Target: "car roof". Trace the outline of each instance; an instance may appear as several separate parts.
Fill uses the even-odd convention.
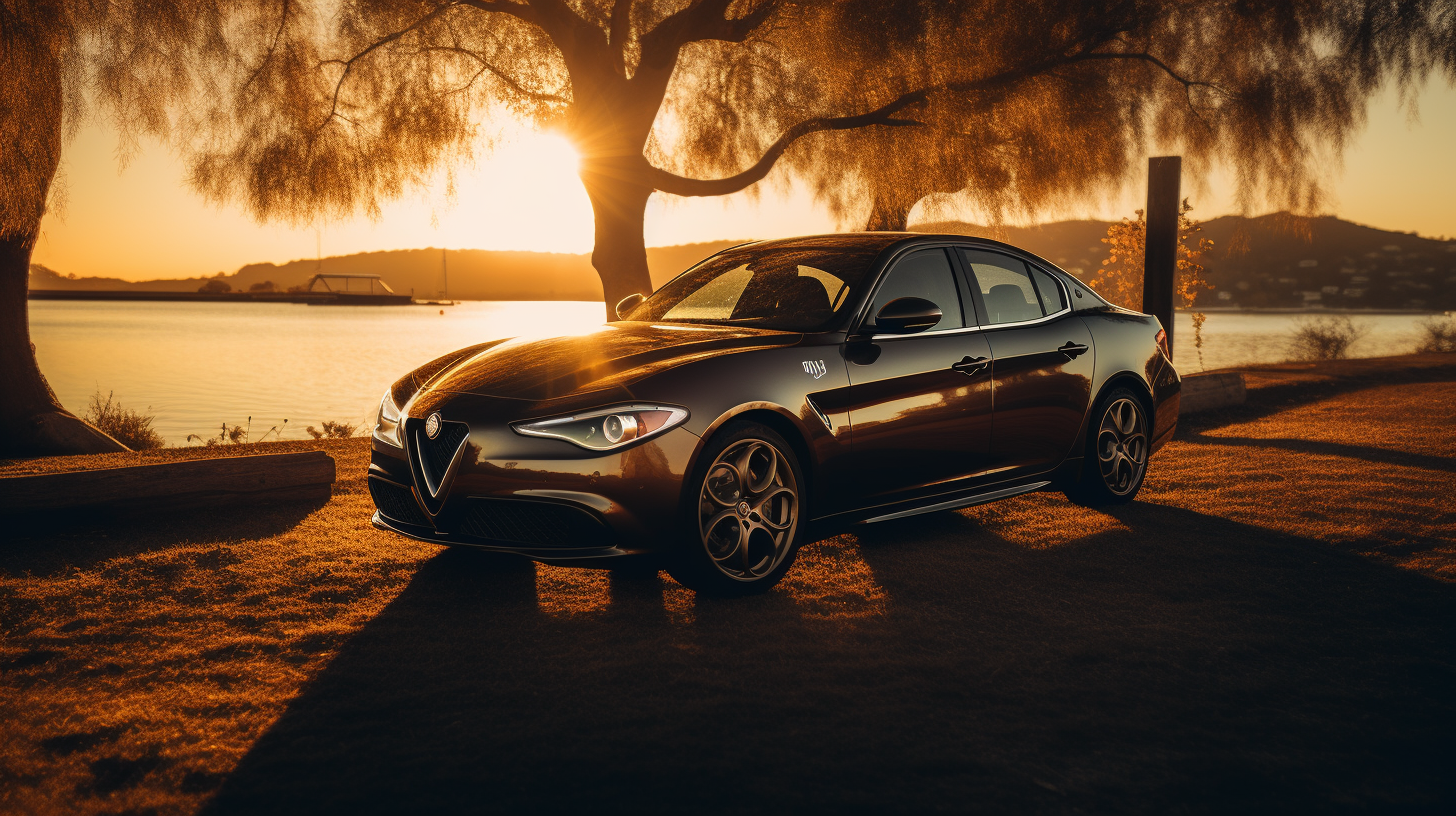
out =
[[[998,248],[1036,261],[1045,266],[1056,267],[1034,253],[1014,245],[988,238],[959,234],[877,231],[819,234],[751,242],[740,246],[751,246],[765,248],[866,249],[884,250],[901,244],[956,242]]]

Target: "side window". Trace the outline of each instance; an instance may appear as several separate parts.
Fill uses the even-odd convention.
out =
[[[981,294],[990,324],[1013,323],[1044,317],[1040,299],[1033,285],[1026,265],[1019,260],[1007,256],[981,250],[961,249],[962,256],[975,286]]]
[[[943,318],[930,330],[944,330],[964,327],[960,298],[952,268],[944,251],[938,248],[916,251],[901,259],[891,270],[881,283],[871,307],[871,319],[888,303],[902,297],[919,297],[935,303],[943,312]]]
[[[1066,308],[1066,302],[1061,288],[1051,276],[1040,269],[1032,267],[1032,273],[1040,298],[1043,309],[1046,314],[1053,314]]]

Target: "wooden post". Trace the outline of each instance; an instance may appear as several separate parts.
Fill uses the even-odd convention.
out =
[[[1143,287],[1143,311],[1158,318],[1167,334],[1167,345],[1171,356],[1174,341],[1173,304],[1176,270],[1180,197],[1181,156],[1150,157],[1146,214],[1145,265]]]

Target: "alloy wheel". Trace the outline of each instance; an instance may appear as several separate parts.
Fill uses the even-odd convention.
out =
[[[1137,487],[1147,464],[1149,448],[1143,413],[1133,400],[1124,397],[1111,402],[1104,411],[1097,438],[1096,448],[1100,472],[1108,490],[1116,496],[1126,495]]]
[[[772,573],[789,552],[799,517],[800,499],[793,468],[783,453],[770,443],[757,439],[743,439],[727,447],[709,467],[700,492],[699,509],[699,529],[703,545],[715,566],[727,576],[739,581],[754,581]]]

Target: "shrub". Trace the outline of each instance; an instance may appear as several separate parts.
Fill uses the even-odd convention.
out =
[[[198,288],[198,293],[227,293],[231,291],[231,285],[221,280],[213,279],[208,281]]]
[[[109,392],[103,397],[99,389],[91,396],[89,406],[82,418],[132,450],[147,450],[165,447],[165,439],[151,427],[156,417],[126,408],[114,401],[114,392]]]
[[[249,288],[249,292],[255,292],[270,293],[276,291],[275,284],[271,281],[264,281],[262,282],[252,284]]]
[[[1417,346],[1416,353],[1429,352],[1456,352],[1456,319],[1449,318],[1443,319],[1431,318],[1417,324],[1422,336]]]
[[[1290,342],[1291,359],[1306,360],[1327,360],[1347,358],[1350,347],[1368,332],[1368,326],[1355,324],[1347,315],[1300,320]]]
[[[306,426],[305,431],[317,440],[325,438],[336,439],[353,437],[359,425],[340,422],[322,421],[322,430],[315,429],[312,425]]]

